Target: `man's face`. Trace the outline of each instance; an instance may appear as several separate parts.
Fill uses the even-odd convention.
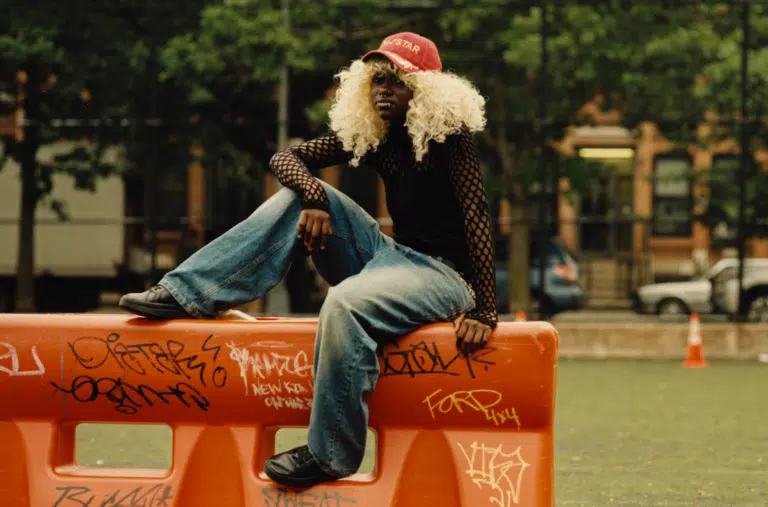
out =
[[[372,104],[375,110],[384,121],[399,121],[404,120],[407,112],[410,100],[413,98],[413,91],[401,80],[394,73],[383,71],[379,71],[372,77],[371,94]]]

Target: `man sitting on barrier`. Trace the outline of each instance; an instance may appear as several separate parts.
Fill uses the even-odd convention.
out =
[[[402,336],[430,323],[453,321],[458,347],[467,352],[483,347],[497,324],[493,245],[489,209],[472,133],[485,128],[485,101],[469,81],[443,70],[435,43],[412,32],[388,36],[378,49],[368,53],[338,74],[340,85],[329,115],[332,134],[291,147],[273,156],[270,167],[284,188],[261,205],[252,215],[195,253],[146,292],[122,296],[120,308],[154,319],[215,318],[219,312],[263,296],[285,275],[296,253],[310,253],[318,270],[331,286],[319,314],[313,366],[314,392],[307,445],[271,457],[264,466],[268,477],[284,485],[301,488],[355,474],[364,456],[369,411],[364,395],[373,390],[379,375],[377,344]],[[378,172],[385,185],[387,206],[393,221],[394,239],[382,233],[376,221],[346,195],[314,177],[309,171],[344,163],[369,166]]]

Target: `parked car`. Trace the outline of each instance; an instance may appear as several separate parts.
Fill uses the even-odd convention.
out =
[[[536,240],[529,244],[529,256],[530,260],[529,277],[530,294],[532,301],[538,301],[542,312],[548,315],[554,315],[564,311],[582,308],[586,302],[585,292],[579,281],[579,266],[562,243],[558,238],[549,238],[545,267],[543,296],[540,286],[538,249]],[[509,309],[509,273],[505,262],[496,262],[497,308],[500,313],[507,313]],[[506,250],[504,246],[499,245],[497,252]]]
[[[743,280],[744,297],[743,302],[743,309],[746,313],[747,320],[753,322],[768,322],[768,259],[764,259],[767,264],[757,269],[752,268],[748,269],[746,264]],[[712,303],[719,311],[733,317],[739,314],[739,294],[738,267],[717,281],[713,290]]]
[[[640,313],[646,313],[664,315],[680,315],[689,314],[694,312],[703,314],[728,312],[716,300],[714,296],[713,287],[719,287],[731,276],[736,277],[738,270],[738,259],[732,258],[724,258],[715,263],[699,277],[687,281],[650,284],[640,287],[633,295],[634,310]],[[756,258],[745,259],[745,270],[750,271],[765,268],[768,272],[768,259]]]

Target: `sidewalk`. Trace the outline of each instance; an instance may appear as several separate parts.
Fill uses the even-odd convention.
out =
[[[662,318],[657,315],[642,315],[630,310],[581,310],[577,311],[564,312],[555,316],[552,320],[553,324],[571,322],[611,322],[624,323],[635,322],[639,323],[648,322],[657,323],[664,322],[675,323],[688,322],[690,316],[686,315],[682,315],[675,317],[666,317]],[[700,321],[703,323],[707,322],[728,323],[729,321],[726,315],[706,314],[700,314]],[[509,316],[505,315],[505,319]]]

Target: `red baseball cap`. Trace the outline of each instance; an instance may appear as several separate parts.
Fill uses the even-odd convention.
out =
[[[423,71],[434,71],[439,72],[443,69],[437,47],[431,40],[412,32],[403,32],[386,37],[378,49],[365,54],[361,59],[365,61],[373,55],[381,55],[385,57],[401,70],[407,73]]]

